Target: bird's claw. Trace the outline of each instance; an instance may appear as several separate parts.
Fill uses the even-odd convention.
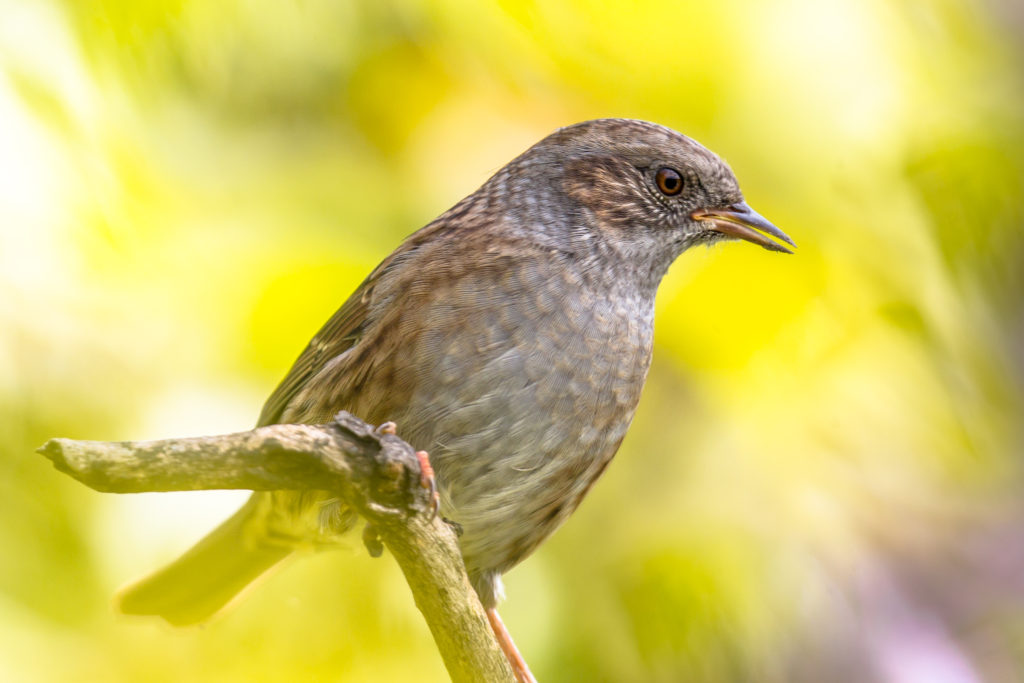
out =
[[[440,497],[436,486],[435,475],[426,451],[421,450],[416,452],[416,456],[419,461],[421,470],[420,475],[420,484],[422,488],[428,489],[430,498],[430,515],[429,519],[432,520],[436,517],[440,509]]]

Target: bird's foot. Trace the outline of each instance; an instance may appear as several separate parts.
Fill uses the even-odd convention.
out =
[[[416,456],[419,462],[421,470],[420,475],[420,483],[421,487],[428,490],[431,499],[430,508],[430,520],[436,517],[440,509],[440,497],[436,485],[434,471],[430,462],[428,452],[420,450],[416,452]],[[397,426],[395,422],[388,421],[379,425],[376,429],[377,433],[395,436],[397,433]]]
[[[390,421],[386,421],[388,422],[381,423],[376,429],[377,432],[381,434],[393,435],[397,435],[397,423]]]
[[[429,491],[431,501],[430,516],[431,520],[436,517],[440,509],[440,497],[437,489],[434,472],[430,462],[428,452],[421,450],[416,452],[417,457],[421,468],[420,481],[421,486]]]
[[[492,607],[486,609],[488,620],[500,647],[508,660],[518,683],[538,683],[515,645],[509,633],[505,627],[496,609]]]

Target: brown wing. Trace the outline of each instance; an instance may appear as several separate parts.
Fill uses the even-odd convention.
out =
[[[320,371],[328,361],[350,349],[359,339],[367,321],[368,305],[376,279],[385,268],[386,260],[366,279],[315,335],[293,365],[289,372],[264,404],[257,427],[279,422],[289,404],[310,378]]]
[[[267,400],[261,412],[257,426],[261,426],[278,423],[293,400],[302,390],[308,381],[315,376],[333,359],[351,349],[359,340],[370,323],[369,319],[375,286],[395,267],[404,262],[430,240],[451,229],[450,220],[466,213],[467,207],[471,202],[472,196],[463,200],[443,215],[409,237],[372,272],[313,338],[293,365],[288,374]]]

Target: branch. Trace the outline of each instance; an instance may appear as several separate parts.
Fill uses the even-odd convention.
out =
[[[58,469],[97,491],[117,493],[225,489],[276,490],[326,490],[338,495],[362,515],[397,560],[432,633],[452,680],[456,683],[482,681],[515,681],[513,674],[492,633],[482,607],[468,579],[454,534],[447,524],[430,513],[430,495],[420,484],[420,464],[412,448],[386,428],[377,429],[343,411],[330,423],[322,425],[282,424],[227,435],[140,442],[107,442],[52,439],[38,449]]]

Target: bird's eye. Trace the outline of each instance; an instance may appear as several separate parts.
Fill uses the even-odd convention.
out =
[[[683,180],[681,175],[675,169],[664,167],[656,171],[655,180],[659,190],[664,194],[670,196],[678,194],[683,189]]]

